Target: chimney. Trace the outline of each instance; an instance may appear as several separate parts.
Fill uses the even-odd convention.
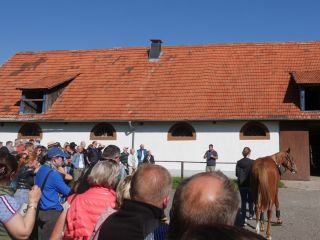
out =
[[[153,39],[149,40],[151,41],[151,46],[149,52],[149,60],[159,60],[161,52],[161,44],[163,42],[159,39]]]

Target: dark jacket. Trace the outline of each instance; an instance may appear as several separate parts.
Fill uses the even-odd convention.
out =
[[[88,157],[91,164],[94,163],[98,162],[98,159],[99,161],[102,155],[102,151],[103,147],[94,148],[92,147],[90,148],[88,148]]]
[[[27,189],[31,190],[31,189],[34,184],[34,176],[35,176],[34,172],[34,168],[33,168],[29,166],[25,165],[26,166],[21,167],[18,172],[17,175],[17,189]]]
[[[242,187],[249,187],[250,185],[250,177],[253,160],[248,158],[242,158],[241,160],[237,161],[236,168],[236,175],[238,179],[239,186]]]
[[[76,193],[79,194],[86,192],[90,187],[88,180],[88,176],[89,176],[92,170],[96,163],[97,162],[94,162],[86,169],[84,173],[80,178],[78,181],[79,181],[76,187]]]
[[[161,225],[161,219],[164,213],[164,210],[152,205],[137,201],[129,200],[125,200],[120,210],[112,214],[102,225],[99,235],[99,240],[107,239],[110,240],[143,240],[147,236],[154,233]],[[166,233],[162,231],[163,237]]]

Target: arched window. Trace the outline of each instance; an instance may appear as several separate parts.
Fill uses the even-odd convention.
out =
[[[240,140],[269,140],[270,138],[270,134],[268,128],[263,124],[259,122],[248,122],[241,128],[240,133]]]
[[[114,128],[111,124],[107,123],[100,123],[96,125],[95,125],[91,131],[90,138],[90,140],[116,140],[116,132]]]
[[[196,133],[194,129],[190,124],[186,123],[176,123],[178,124],[174,124],[170,129],[168,133],[168,139],[169,141],[182,140],[196,140]]]
[[[39,126],[38,124],[34,123],[25,123],[20,129],[18,133],[18,139],[42,139],[42,130]]]

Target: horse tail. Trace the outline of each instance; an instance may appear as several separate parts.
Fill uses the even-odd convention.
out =
[[[261,208],[263,211],[267,210],[270,204],[271,198],[270,193],[268,189],[268,176],[267,171],[266,171],[262,169],[259,172],[259,176],[258,195],[259,195],[258,197],[260,204]]]

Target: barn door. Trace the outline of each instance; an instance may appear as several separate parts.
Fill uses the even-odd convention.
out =
[[[309,150],[309,132],[307,128],[303,122],[280,122],[280,151],[285,150],[290,147],[292,155],[297,166],[298,173],[293,175],[287,171],[282,177],[282,179],[293,180],[310,180],[310,159]]]

